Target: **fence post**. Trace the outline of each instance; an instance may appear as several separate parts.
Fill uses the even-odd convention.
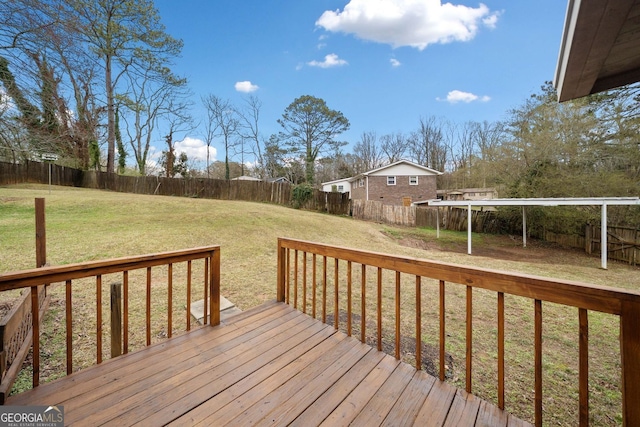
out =
[[[623,426],[633,426],[640,425],[640,393],[640,301],[623,301],[620,319],[620,337],[622,370],[621,374],[622,384],[622,404]]]
[[[111,357],[113,358],[122,355],[122,308],[121,304],[122,298],[122,284],[118,282],[110,285],[111,316]]]

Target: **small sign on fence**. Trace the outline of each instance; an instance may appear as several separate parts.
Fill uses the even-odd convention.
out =
[[[56,161],[58,160],[58,156],[57,154],[47,153],[43,153],[41,156],[42,160],[47,161]]]

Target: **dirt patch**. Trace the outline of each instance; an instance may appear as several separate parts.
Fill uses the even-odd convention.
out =
[[[527,246],[523,248],[521,236],[505,235],[482,235],[482,244],[472,243],[472,255],[511,261],[521,261],[556,264],[560,258],[564,262],[581,264],[581,260],[591,257],[583,251],[576,249],[562,247],[556,244],[535,239],[527,238]],[[403,246],[420,249],[427,251],[450,252],[462,254],[466,254],[468,249],[467,242],[438,241],[440,240],[412,234],[399,235],[382,231],[386,236],[392,238]]]
[[[423,370],[434,377],[439,377],[439,347],[422,342],[421,345],[421,365]],[[400,340],[400,356],[402,361],[415,366],[416,341],[414,337],[401,335]],[[373,348],[377,348],[377,325],[373,322],[366,322],[366,331],[368,331],[365,338],[367,344]],[[445,376],[448,380],[453,377],[454,367],[454,362],[453,358],[449,353],[445,353]],[[395,356],[395,343],[394,338],[386,339],[383,335],[382,351],[392,356]],[[352,336],[359,338],[360,332],[361,316],[352,313]],[[343,329],[347,323],[348,315],[344,310],[340,310],[339,315],[339,319],[340,329],[346,333]],[[326,317],[326,324],[334,326],[334,317],[333,313],[328,313]]]

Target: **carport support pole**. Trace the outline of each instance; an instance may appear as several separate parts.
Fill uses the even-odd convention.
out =
[[[436,238],[439,238],[440,231],[439,222],[439,207],[436,207],[436,220],[437,218],[436,225],[436,229],[437,231]]]
[[[607,269],[607,251],[608,247],[607,238],[607,206],[605,202],[603,202],[601,210],[601,269]]]
[[[526,247],[527,239],[527,233],[526,214],[526,210],[525,206],[522,207],[523,223],[523,247]]]
[[[472,253],[472,220],[471,209],[471,205],[469,202],[468,207],[468,254],[471,255]]]

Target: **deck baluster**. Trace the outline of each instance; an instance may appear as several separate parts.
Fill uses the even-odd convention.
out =
[[[395,278],[395,357],[398,361],[400,358],[400,353],[401,333],[400,329],[401,325],[400,311],[401,299],[401,293],[400,289],[401,283],[401,276],[399,271],[396,271]]]
[[[128,354],[129,338],[128,339],[129,332],[129,302],[128,298],[129,294],[128,292],[129,280],[129,272],[125,270],[123,273],[123,354]]]
[[[422,365],[422,357],[421,350],[422,352],[421,328],[422,330],[421,323],[422,308],[421,305],[421,276],[416,276],[416,369],[421,371]]]
[[[377,273],[377,347],[378,351],[382,351],[382,268],[378,266]]]
[[[505,319],[504,314],[504,292],[498,292],[498,359],[497,361],[498,365],[498,407],[504,411],[505,405],[505,370],[504,372],[505,365],[504,354],[505,346],[504,342],[505,338],[504,323]]]
[[[337,331],[339,328],[339,259],[335,257],[334,262],[334,327]]]
[[[534,301],[535,309],[535,317],[534,321],[535,325],[535,345],[534,354],[535,364],[535,404],[534,402],[535,410],[535,425],[538,427],[542,427],[542,301],[537,299]]]
[[[302,301],[303,313],[307,314],[306,313],[307,303],[307,253],[305,250],[303,253],[303,271],[302,275],[303,281],[303,296]]]
[[[312,298],[312,316],[315,320],[316,316],[316,299],[317,277],[316,278],[317,271],[317,258],[315,252],[312,257],[312,287],[313,291]]]
[[[323,255],[323,281],[322,286],[323,284],[322,299],[322,319],[323,323],[326,323],[327,301],[327,257]]]
[[[32,374],[33,388],[39,386],[40,360],[40,343],[39,339],[40,335],[38,291],[37,286],[31,286],[32,324],[32,341],[33,345],[32,366],[33,370]]]
[[[65,313],[66,335],[66,369],[67,375],[71,374],[73,370],[73,338],[72,315],[72,293],[71,291],[72,281],[68,279],[65,283]]]
[[[151,267],[147,267],[146,272],[146,344],[148,347],[151,343],[151,321],[150,317],[151,309]]]
[[[97,364],[100,364],[102,361],[102,302],[102,276],[97,274],[96,279],[96,313],[97,317],[96,324],[96,342]]]
[[[186,330],[189,331],[191,330],[191,298],[192,276],[192,262],[190,259],[187,263],[187,275],[186,298],[186,306],[187,308],[186,313]]]
[[[366,343],[366,265],[361,263],[361,342]]]
[[[445,362],[445,282],[441,279],[439,282],[439,316],[440,324],[439,331],[440,335],[439,344],[439,379],[444,382],[445,378],[445,371],[446,367]]]
[[[295,250],[294,253],[294,297],[293,305],[297,310],[298,294],[298,250]]]
[[[472,305],[473,304],[472,293],[473,288],[471,286],[467,286],[466,293],[466,386],[465,388],[468,393],[472,393],[472,322],[472,314],[473,310]]]
[[[347,267],[347,335],[350,336],[352,335],[352,318],[351,320],[352,312],[352,262],[348,260]]]
[[[579,311],[579,414],[580,426],[589,426],[589,363],[588,358],[589,350],[588,313],[586,309],[580,308]]]
[[[288,247],[286,250],[286,280],[286,300],[287,304],[290,304],[290,276],[291,272],[290,267],[290,250]]]
[[[167,275],[168,275],[167,279],[168,283],[167,298],[167,321],[168,325],[167,330],[167,337],[170,338],[172,337],[172,314],[173,308],[172,310],[173,290],[173,264],[168,264]]]

